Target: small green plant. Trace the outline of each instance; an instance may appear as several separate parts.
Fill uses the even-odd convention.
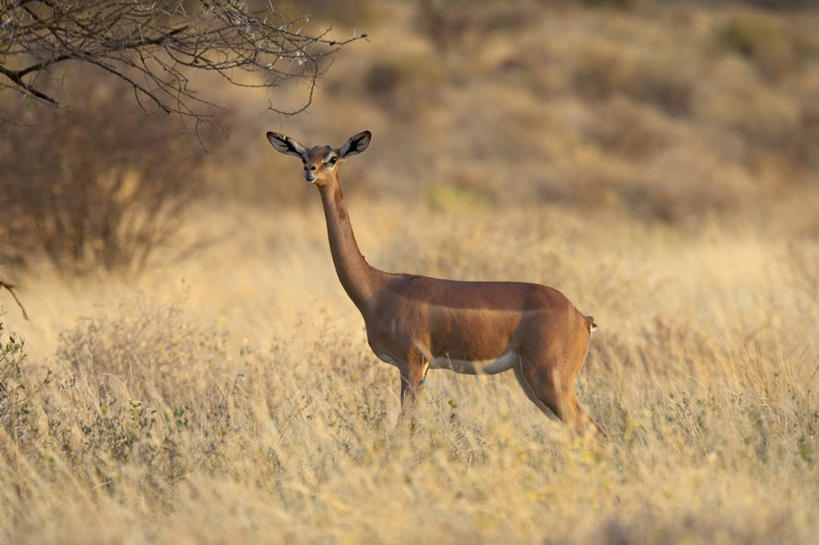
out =
[[[31,412],[31,399],[34,394],[50,382],[50,371],[42,381],[31,384],[25,376],[23,367],[26,359],[26,354],[24,348],[24,340],[13,332],[6,332],[4,324],[0,321],[0,423],[12,437],[17,438],[30,428],[28,419]]]
[[[25,359],[24,346],[24,340],[16,336],[13,332],[9,333],[5,333],[5,327],[2,321],[0,323],[0,400],[3,399],[2,395],[7,393],[6,386],[6,380],[11,377],[18,378],[22,376],[22,364]]]

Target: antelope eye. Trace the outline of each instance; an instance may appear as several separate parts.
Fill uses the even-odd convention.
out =
[[[337,161],[337,157],[335,156],[333,156],[328,162],[329,165],[335,165]]]

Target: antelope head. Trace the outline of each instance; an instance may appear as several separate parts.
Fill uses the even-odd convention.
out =
[[[265,134],[274,148],[281,153],[298,157],[304,165],[303,177],[307,182],[320,186],[326,185],[335,178],[338,166],[352,156],[366,150],[372,137],[370,131],[363,131],[351,137],[339,148],[334,148],[328,145],[316,146],[308,148],[290,137],[272,131]]]

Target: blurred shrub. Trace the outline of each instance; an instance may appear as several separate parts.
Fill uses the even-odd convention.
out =
[[[77,373],[89,376],[114,378],[128,385],[130,395],[137,399],[156,398],[167,401],[180,398],[180,392],[203,393],[214,379],[214,373],[227,359],[224,336],[212,329],[203,329],[186,317],[178,305],[158,307],[138,301],[120,307],[119,312],[93,318],[62,334],[57,354],[58,359]]]
[[[417,18],[417,25],[422,32],[426,34],[439,51],[446,51],[459,41],[466,29],[473,24],[469,16],[469,10],[463,10],[464,2],[460,0],[419,0],[418,5],[419,10]]]
[[[680,68],[675,59],[668,56],[649,55],[636,59],[626,60],[613,51],[593,49],[579,53],[574,71],[573,84],[579,94],[590,101],[596,101],[620,94],[637,101],[651,103],[673,115],[684,115],[690,111],[693,82],[689,71]]]
[[[783,9],[812,7],[816,7],[816,0],[741,0],[744,3],[763,8],[774,9]]]
[[[716,30],[718,39],[723,46],[740,54],[754,61],[766,76],[777,78],[791,70],[796,60],[794,39],[776,19],[757,13],[741,13],[732,17]]]
[[[68,83],[72,108],[29,107],[26,103],[6,104],[5,112],[13,108],[11,119],[0,125],[0,256],[19,263],[41,251],[60,269],[69,272],[83,272],[99,266],[109,269],[143,267],[151,252],[174,235],[180,225],[180,215],[197,197],[201,183],[196,179],[205,150],[195,136],[182,131],[179,123],[161,114],[148,115],[136,106],[120,84],[86,74]]]
[[[620,195],[635,217],[654,218],[664,221],[678,222],[697,217],[704,213],[718,213],[742,207],[744,203],[760,198],[762,190],[745,168],[725,163],[722,151],[709,141],[697,142],[689,141],[670,146],[649,160],[633,183],[624,183],[620,189]]]
[[[491,208],[491,202],[489,198],[482,194],[468,189],[450,185],[437,185],[430,188],[425,195],[428,206],[433,209],[446,212],[461,211],[470,211],[477,210],[484,211]]]
[[[634,160],[644,159],[659,154],[672,140],[673,132],[667,121],[653,110],[623,99],[615,99],[601,107],[598,118],[588,129],[587,138],[606,151]],[[622,129],[628,126],[628,130]]]
[[[374,62],[365,75],[364,84],[366,92],[381,106],[392,113],[407,118],[411,118],[424,111],[434,99],[437,91],[446,85],[447,76],[442,65],[433,57],[426,55],[405,55]]]
[[[728,57],[713,64],[710,75],[700,83],[694,103],[694,113],[700,119],[735,131],[742,136],[747,146],[756,149],[772,151],[786,149],[798,139],[803,99],[779,87],[766,84],[748,63],[737,57]]]
[[[635,8],[652,5],[653,4],[662,2],[662,0],[576,0],[576,1],[585,5],[596,6],[607,6],[625,9]]]
[[[798,139],[797,156],[797,161],[815,172],[819,172],[819,95],[816,95],[812,102],[808,102],[804,107],[800,127],[800,134]]]
[[[278,11],[284,9],[296,14],[306,14],[310,19],[333,22],[349,26],[362,25],[371,21],[376,17],[377,5],[373,0],[358,0],[354,2],[341,2],[337,0],[287,0],[275,2]],[[269,4],[269,0],[255,0],[249,3],[256,9],[265,9]]]
[[[815,5],[815,0],[708,0],[704,3],[703,0],[540,0],[546,3],[552,2],[557,3],[577,3],[590,6],[602,6],[626,9],[665,4],[721,4],[725,5],[736,4],[745,4],[757,7],[775,10],[778,9],[786,9],[810,7]]]
[[[499,0],[419,0],[415,26],[429,38],[439,52],[444,52],[454,49],[470,50],[477,41],[484,40],[489,33],[500,31],[522,32],[532,21],[527,8],[530,2],[518,2],[510,7],[510,3]]]
[[[28,432],[32,424],[31,419],[31,395],[50,381],[48,374],[41,382],[32,384],[24,375],[23,367],[26,359],[23,340],[14,333],[5,331],[4,323],[0,322],[0,424],[11,437],[17,439]]]
[[[21,364],[24,359],[23,344],[13,334],[6,336],[4,332],[4,324],[0,321],[0,418],[8,429],[7,418],[11,406],[16,405],[16,397],[18,394],[18,389],[15,384],[19,379],[22,374]]]
[[[622,87],[626,76],[623,62],[614,51],[593,49],[579,52],[575,62],[572,86],[580,96],[589,101],[597,101],[608,97]]]
[[[632,69],[623,85],[623,89],[626,95],[636,100],[653,103],[671,115],[681,116],[690,112],[693,78],[684,68],[676,65],[676,59],[655,57],[648,61],[644,62]]]

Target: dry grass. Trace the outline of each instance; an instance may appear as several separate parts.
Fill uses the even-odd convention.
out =
[[[580,216],[547,206],[492,216],[476,212],[445,213],[352,200],[351,210],[362,246],[377,266],[466,278],[513,278],[542,281],[559,287],[602,325],[579,383],[581,399],[614,437],[614,450],[603,453],[568,435],[529,404],[511,376],[470,378],[441,371],[431,374],[421,412],[422,428],[411,436],[393,429],[398,410],[396,371],[369,354],[361,321],[334,279],[317,204],[308,213],[253,214],[244,209],[206,210],[190,230],[235,233],[182,263],[141,276],[134,291],[113,277],[64,285],[45,272],[30,285],[26,299],[35,323],[22,325],[11,308],[3,319],[26,334],[33,356],[23,365],[23,377],[6,377],[9,385],[26,384],[16,405],[3,408],[0,537],[14,543],[454,542],[649,543],[704,541],[715,543],[809,543],[818,529],[817,344],[813,326],[819,318],[816,238],[794,236],[794,212],[784,226],[774,218],[768,229],[743,225],[710,225],[687,231],[624,221],[613,215]],[[48,384],[36,386],[52,370]]]
[[[815,83],[818,79],[813,13],[776,15],[739,9],[701,10],[688,6],[620,12],[560,8],[555,12],[524,1],[510,13],[498,2],[486,2],[485,13],[447,38],[447,53],[438,52],[406,3],[374,18],[370,49],[352,51],[329,72],[310,116],[271,123],[258,120],[258,104],[243,97],[231,142],[205,165],[207,187],[222,198],[189,209],[175,243],[155,251],[149,269],[135,278],[107,272],[72,278],[32,255],[25,270],[3,269],[3,278],[18,283],[32,322],[23,321],[7,294],[0,294],[5,330],[0,350],[0,543],[611,543],[813,543],[819,532],[819,295],[819,195],[816,190]],[[337,142],[365,127],[376,133],[370,150],[344,167],[345,192],[360,246],[373,265],[389,270],[465,279],[516,279],[553,285],[601,324],[578,384],[580,400],[613,437],[613,448],[603,452],[547,419],[526,399],[511,375],[472,377],[432,371],[413,435],[395,427],[399,409],[397,372],[370,354],[361,318],[340,287],[331,264],[318,196],[300,180],[297,162],[274,154],[262,137],[264,129],[281,130],[309,143]],[[24,336],[26,359],[6,341],[9,330]]]

